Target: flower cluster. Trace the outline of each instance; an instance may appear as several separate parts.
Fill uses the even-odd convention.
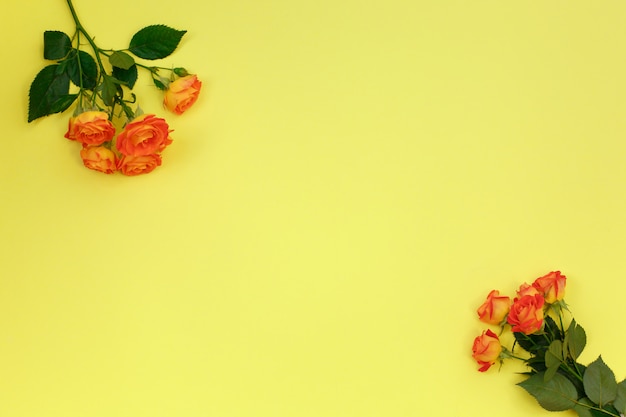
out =
[[[529,368],[526,379],[518,384],[534,397],[543,408],[549,411],[573,410],[581,417],[623,417],[626,410],[626,379],[618,384],[613,371],[599,358],[587,366],[580,364],[577,360],[586,344],[586,332],[571,316],[566,327],[565,313],[570,311],[564,300],[566,283],[566,277],[559,271],[554,271],[536,279],[532,284],[523,283],[518,289],[514,298],[502,294],[497,290],[492,290],[477,310],[479,321],[499,327],[499,335],[490,329],[484,331],[473,341],[472,354],[479,367],[478,371],[485,372],[497,362],[502,363],[504,359],[519,359]],[[513,333],[514,340],[513,347],[509,350],[503,345],[500,337],[507,330]],[[522,352],[514,352],[516,345]]]
[[[41,117],[65,111],[77,102],[74,113],[70,119],[65,137],[82,145],[80,153],[83,163],[87,168],[109,174],[117,171],[130,176],[151,172],[162,163],[161,153],[173,142],[170,136],[171,130],[166,120],[153,114],[144,114],[140,107],[130,108],[138,100],[132,90],[137,80],[139,68],[148,71],[155,86],[164,92],[163,107],[179,116],[189,109],[198,99],[202,84],[198,77],[181,67],[167,68],[145,65],[137,61],[135,57],[150,60],[162,59],[173,53],[186,32],[173,29],[163,25],[154,25],[143,28],[132,37],[128,49],[122,50],[103,49],[98,47],[79,20],[71,0],[66,0],[75,23],[76,29],[72,38],[61,31],[44,31],[44,58],[57,62],[47,66],[38,73],[31,85],[29,93],[29,122]],[[81,49],[83,37],[90,46],[93,54],[88,53]],[[161,71],[169,71],[169,77],[160,76]],[[109,69],[103,64],[108,59]]]

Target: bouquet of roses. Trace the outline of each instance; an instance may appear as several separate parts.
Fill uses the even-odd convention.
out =
[[[586,332],[572,317],[566,325],[565,314],[569,310],[564,300],[566,277],[557,270],[537,279],[530,285],[526,283],[522,284],[513,300],[496,290],[491,291],[484,303],[477,309],[478,317],[482,322],[498,326],[500,337],[505,330],[513,332],[514,342],[510,350],[501,344],[499,335],[491,330],[486,330],[473,341],[473,357],[479,365],[479,371],[484,372],[497,362],[501,364],[504,359],[515,359],[523,361],[528,366],[527,378],[518,384],[534,397],[543,408],[549,411],[573,410],[581,417],[623,417],[626,410],[626,380],[617,383],[614,373],[603,361],[601,357],[586,366],[577,361],[586,344]],[[514,351],[518,345],[522,352]]]
[[[186,31],[176,30],[164,25],[150,25],[133,34],[127,49],[104,49],[99,47],[79,20],[71,0],[66,0],[75,24],[75,31],[71,37],[60,31],[44,31],[43,58],[55,62],[46,66],[37,74],[30,87],[28,117],[29,122],[48,115],[65,111],[76,103],[74,114],[69,120],[68,130],[64,137],[82,144],[80,154],[85,167],[108,174],[118,171],[126,175],[136,175],[150,172],[162,164],[161,154],[172,141],[170,134],[172,130],[164,119],[152,114],[144,114],[139,107],[130,108],[138,100],[132,90],[138,78],[138,70],[144,70],[149,73],[155,86],[164,92],[164,107],[176,114],[181,114],[196,102],[201,88],[201,83],[196,76],[182,67],[168,68],[146,65],[135,59],[154,60],[165,58],[174,52]],[[86,52],[83,48],[85,41],[92,53]],[[121,131],[116,138],[117,129],[116,124],[121,126]],[[168,78],[161,75],[161,71],[169,72]]]

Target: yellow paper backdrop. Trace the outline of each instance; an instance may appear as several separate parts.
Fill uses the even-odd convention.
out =
[[[506,415],[512,417],[548,415],[516,384],[521,368],[512,362],[481,375],[471,357],[471,340],[483,330],[474,311],[493,287],[511,295],[518,285],[558,268],[569,277],[567,300],[590,338],[583,359],[586,364],[601,354],[621,380],[626,374],[624,350],[626,123],[626,5],[622,0],[463,1],[459,0],[317,1],[74,1],[84,24],[103,47],[123,48],[136,30],[157,22],[188,30],[179,51],[162,62],[163,66],[184,65],[205,83],[198,104],[182,117],[166,114],[145,73],[137,86],[142,109],[166,117],[175,131],[161,168],[141,177],[108,176],[82,168],[77,145],[64,139],[69,112],[26,124],[28,86],[42,66],[42,31],[74,29],[64,1],[35,0],[3,4],[0,177],[0,417],[397,417]]]

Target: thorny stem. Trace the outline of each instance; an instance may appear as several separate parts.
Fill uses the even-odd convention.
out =
[[[105,70],[99,55],[105,51],[97,46],[80,21],[71,0],[66,0],[76,26],[76,30],[84,34],[95,53],[100,69],[104,72]],[[154,74],[158,73],[158,70],[172,70],[169,68],[154,66],[147,66],[137,62],[135,62],[136,65],[145,69]]]
[[[105,69],[100,57],[100,50],[95,43],[80,21],[75,10],[71,0],[66,0],[73,18],[74,22],[75,22],[76,30],[84,35],[92,48],[96,56],[97,61],[101,71],[105,73]]]
[[[71,0],[66,0],[75,24],[76,30],[77,51],[79,49],[80,43],[80,34],[84,35],[94,52],[100,72],[97,85],[103,77],[107,77],[105,68],[100,55],[110,57],[109,52],[115,52],[115,50],[105,50],[98,47],[81,22],[78,16]],[[159,70],[166,70],[173,73],[174,69],[155,66],[148,66],[135,61],[135,65],[149,71],[157,86],[157,77]],[[113,100],[111,112],[109,116],[113,117],[113,112],[116,102],[121,105],[127,116],[132,118],[132,111],[124,102],[120,96],[119,100],[117,97]],[[79,76],[80,82],[79,87],[81,104],[85,89],[82,84],[83,71],[81,66],[80,55],[77,54],[78,65],[80,74]],[[92,107],[95,103],[96,99],[96,95],[103,97],[96,93],[92,95]]]
[[[66,0],[76,27],[77,50],[80,43],[80,34],[84,35],[94,52],[100,71],[99,79],[106,76],[106,71],[100,55],[110,56],[104,50],[98,47],[81,22],[72,3],[72,0]],[[116,103],[121,105],[127,117],[132,118],[133,114],[132,110],[127,106],[125,104],[121,98],[116,97],[111,104],[111,111],[108,118],[113,118]],[[148,70],[153,74],[157,74],[159,67],[149,67],[136,62],[135,64]],[[80,73],[80,84],[81,101],[84,89],[82,85],[82,69],[80,66],[80,57],[77,56]],[[92,100],[95,104],[96,95],[95,93],[92,97]]]
[[[103,77],[106,71],[100,56],[101,49],[96,45],[93,39],[86,30],[80,21],[71,0],[66,0],[75,24],[76,29],[77,51],[80,46],[80,34],[82,33],[87,40],[94,52],[100,71],[99,79]],[[80,94],[80,103],[82,103],[82,98],[85,90],[82,84],[83,78],[83,72],[80,59],[80,55],[78,52],[76,57],[79,68],[79,81],[81,85],[79,86]],[[91,106],[95,105],[96,97],[96,93],[91,96],[92,101]],[[112,111],[109,115],[110,120],[113,116],[113,112]]]

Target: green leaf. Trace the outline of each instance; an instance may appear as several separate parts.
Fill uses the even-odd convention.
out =
[[[92,56],[86,52],[74,49],[67,60],[63,63],[67,63],[67,70],[70,78],[73,83],[78,86],[87,89],[92,90],[96,87],[98,74],[97,64]]]
[[[545,363],[547,368],[551,368],[555,366],[559,366],[563,359],[562,356],[562,342],[559,340],[554,340],[550,345],[545,355]]]
[[[537,372],[541,372],[546,370],[545,361],[544,357],[541,355],[535,355],[537,356],[532,356],[526,360],[526,365],[528,366],[533,370],[529,373],[531,374]]]
[[[567,344],[569,352],[573,359],[575,360],[579,357],[583,350],[586,344],[586,334],[584,329],[573,320],[572,321],[567,331],[568,337],[568,342]]]
[[[616,416],[618,412],[615,408],[610,405],[606,405],[608,406],[603,407],[599,410],[595,409],[590,409],[590,412],[593,417],[603,417],[612,416],[610,417]]]
[[[57,112],[58,106],[53,108],[53,104],[69,93],[69,77],[65,71],[58,73],[57,69],[60,65],[54,64],[45,67],[39,72],[31,84],[29,92],[29,100],[28,123],[38,118],[52,114]]]
[[[592,409],[589,410],[592,417],[614,417],[615,415],[607,411]]]
[[[157,79],[158,78],[153,78],[153,82],[158,89],[163,90],[167,90],[167,88],[164,83]]]
[[[616,415],[618,412],[618,411],[613,405],[609,404],[608,404],[603,407],[602,408],[607,411],[612,415]]]
[[[102,98],[106,106],[111,106],[113,103],[118,90],[118,87],[121,82],[115,78],[111,76],[105,74],[103,78],[103,82],[101,85]]]
[[[593,416],[590,411],[589,407],[594,406],[596,405],[587,398],[585,397],[580,399],[579,399],[577,404],[573,407],[573,410],[577,413],[579,417],[593,417]]]
[[[71,40],[68,35],[60,31],[44,31],[44,59],[51,60],[58,60],[66,57],[72,48],[71,45]]]
[[[624,380],[618,384],[616,397],[613,403],[614,407],[621,413],[626,413],[626,380]]]
[[[575,375],[568,372],[563,372],[563,375],[569,379],[573,383],[577,390],[579,398],[586,397],[583,382]],[[583,375],[586,370],[586,366],[578,363],[574,363],[570,362],[569,364],[572,368],[576,369],[578,374]]]
[[[109,57],[109,61],[112,66],[120,68],[124,70],[128,70],[135,65],[135,61],[133,57],[128,54],[120,51],[116,51]]]
[[[66,110],[71,106],[78,96],[78,94],[69,94],[62,96],[54,102],[51,106],[51,113],[60,113]]]
[[[549,337],[551,341],[558,339],[561,340],[563,337],[562,331],[556,322],[549,316],[545,316],[544,319],[545,324],[544,327],[544,331]]]
[[[151,25],[140,30],[132,37],[129,48],[130,52],[141,58],[152,60],[165,58],[174,52],[186,31],[179,31],[163,25]]]
[[[583,382],[586,395],[593,402],[602,406],[615,400],[616,398],[618,386],[613,371],[605,364],[600,356],[597,360],[589,364],[583,376]]]
[[[521,332],[514,332],[514,336],[516,340],[517,344],[525,350],[530,353],[535,354],[539,352],[545,351],[549,345],[549,343],[543,335],[539,335],[535,334],[526,335]]]
[[[124,69],[113,66],[112,75],[117,79],[121,81],[131,89],[133,88],[138,78],[138,70],[136,65],[132,65],[129,69]]]
[[[518,384],[534,397],[543,408],[549,411],[562,411],[572,409],[576,404],[577,398],[577,391],[573,384],[565,377],[559,373],[555,374],[553,378],[548,381],[544,381],[544,377],[543,373],[537,373]]]
[[[546,370],[544,376],[544,381],[546,382],[553,378],[560,366],[563,361],[562,350],[562,342],[559,340],[554,340],[550,345],[548,349],[545,353],[544,361],[546,366]]]
[[[585,396],[579,400],[577,405],[572,409],[577,412],[579,417],[600,417],[615,416],[618,412],[613,408],[615,407],[608,406],[604,409],[597,409],[600,407],[587,398]]]
[[[567,358],[569,356],[569,352],[570,334],[568,331],[565,331],[563,340],[562,345],[562,356],[563,358]]]
[[[559,369],[559,364],[556,365],[548,368],[547,368],[544,374],[544,382],[547,382],[552,379]]]

